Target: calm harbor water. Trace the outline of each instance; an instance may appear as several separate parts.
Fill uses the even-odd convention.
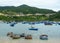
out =
[[[34,40],[35,39],[39,39],[40,35],[45,34],[47,34],[49,38],[59,38],[60,40],[60,25],[52,24],[54,25],[45,25],[42,23],[33,25],[33,27],[38,28],[38,31],[33,31],[28,29],[31,28],[31,25],[27,24],[18,23],[13,27],[10,26],[10,24],[2,23],[0,23],[0,37],[6,37],[6,35],[8,32],[12,32],[18,34],[24,33],[27,34],[31,34]]]

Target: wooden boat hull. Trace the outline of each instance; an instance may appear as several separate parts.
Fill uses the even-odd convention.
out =
[[[25,35],[25,39],[32,39],[32,36],[31,35],[27,35],[26,37]]]

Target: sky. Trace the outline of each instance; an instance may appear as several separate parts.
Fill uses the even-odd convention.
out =
[[[51,9],[55,11],[59,11],[60,9],[60,7],[59,3],[60,5],[60,0],[0,0],[0,6],[19,6],[23,4],[24,4],[34,7],[47,9]]]

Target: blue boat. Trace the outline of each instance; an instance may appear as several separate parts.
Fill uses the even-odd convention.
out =
[[[28,22],[27,21],[23,21],[22,24],[27,24]]]
[[[60,23],[56,23],[59,25],[60,25]]]
[[[36,30],[37,31],[39,29],[35,28],[34,29],[32,28],[28,30]]]
[[[39,22],[35,22],[35,24],[40,24],[42,22],[37,21]]]
[[[45,25],[52,25],[52,23],[48,21],[49,22],[44,22]]]
[[[13,27],[14,27],[14,24],[9,25]]]
[[[13,22],[9,25],[13,27],[15,27],[13,26],[18,23],[15,22]]]
[[[38,28],[31,27],[31,28],[28,29],[30,30],[38,31]]]
[[[35,22],[30,22],[27,24],[34,25],[35,25]]]

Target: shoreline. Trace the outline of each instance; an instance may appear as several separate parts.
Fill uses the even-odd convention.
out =
[[[7,37],[8,38],[4,37],[2,38],[0,38],[0,43],[60,43],[60,39],[52,38],[51,38],[47,40],[43,40],[37,39],[27,40],[22,38],[20,39],[14,39],[14,40]]]

